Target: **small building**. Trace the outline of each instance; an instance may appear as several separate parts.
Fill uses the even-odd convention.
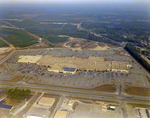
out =
[[[55,101],[55,99],[54,98],[42,97],[38,102],[37,104],[45,106],[47,106],[51,107]]]
[[[68,111],[65,111],[57,110],[56,114],[55,114],[54,118],[66,118],[68,113]]]
[[[113,110],[114,111],[115,110],[115,106],[109,106],[108,105],[107,110]]]
[[[68,105],[72,107],[74,104],[74,100],[70,100],[68,104]]]

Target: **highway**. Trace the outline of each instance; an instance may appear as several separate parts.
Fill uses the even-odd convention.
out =
[[[0,65],[9,59],[15,52],[15,50],[13,51],[6,56],[5,58],[0,61]]]
[[[58,94],[62,95],[71,96],[75,96],[94,99],[99,99],[113,101],[117,101],[115,102],[122,101],[126,101],[126,102],[142,104],[149,105],[150,101],[150,97],[134,96],[134,97],[130,95],[124,95],[120,94],[122,95],[111,93],[102,92],[92,91],[87,91],[83,90],[66,88],[60,87],[54,87],[38,85],[28,84],[23,84],[3,81],[0,81],[1,85],[1,87],[11,88],[16,87],[23,89],[27,89],[27,88],[33,91],[42,92]]]

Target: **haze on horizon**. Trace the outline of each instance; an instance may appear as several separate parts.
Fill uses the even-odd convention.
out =
[[[141,0],[143,1],[139,0],[104,0],[106,1],[102,0],[91,0],[93,1],[89,0],[81,0],[83,1],[79,0],[7,0],[3,1],[5,0],[0,0],[0,4],[130,4],[141,5],[141,4],[145,5],[150,4],[150,1],[148,0]]]

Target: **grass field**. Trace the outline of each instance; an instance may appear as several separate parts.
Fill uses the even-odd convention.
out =
[[[116,85],[108,84],[104,85],[102,85],[98,87],[96,87],[90,90],[96,91],[107,92],[116,92],[117,88],[116,89]]]
[[[10,46],[2,40],[0,38],[0,47],[5,47]]]
[[[150,97],[150,88],[134,87],[125,87],[125,91],[127,94],[141,96],[145,96]]]
[[[68,40],[67,37],[63,37],[53,36],[49,36],[47,39],[51,42],[56,44],[60,43],[65,42]]]
[[[19,76],[19,75],[15,77],[11,80],[9,81],[12,82],[16,82],[20,81],[25,77],[23,76]]]
[[[35,38],[31,36],[27,33],[23,31],[16,29],[8,29],[6,28],[4,29],[5,28],[1,29],[0,33],[1,37],[2,37],[6,40],[11,43],[16,47],[24,47],[37,43],[38,40]]]

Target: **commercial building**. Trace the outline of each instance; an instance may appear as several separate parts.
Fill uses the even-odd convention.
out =
[[[36,62],[42,58],[42,55],[38,55],[34,56],[26,55],[27,56],[22,55],[21,57],[20,55],[18,62],[21,63],[31,63],[35,64]]]
[[[75,74],[77,67],[77,66],[72,64],[66,63],[57,63],[52,66],[50,67],[52,68],[48,68],[48,72],[49,71],[60,73],[68,73]]]
[[[66,73],[70,73],[74,74],[76,70],[77,69],[81,70],[94,71],[94,70],[97,71],[104,71],[106,70],[106,66],[105,61],[103,57],[90,57],[87,59],[78,58],[74,57],[54,57],[47,55],[46,55],[36,63],[38,64],[36,65],[41,65],[50,66],[52,67],[48,69],[49,71],[60,72]]]
[[[45,66],[49,67],[48,70],[49,71],[51,71],[59,73],[68,73],[75,74],[76,70],[89,71],[109,71],[111,70],[117,72],[128,72],[129,67],[131,67],[132,66],[128,63],[130,62],[118,61],[106,61],[104,57],[91,57],[84,59],[86,58],[69,57],[54,57],[49,55],[45,55],[43,58],[42,55],[32,56],[28,56],[28,55],[26,56],[20,56],[18,62],[23,63],[36,63],[36,64],[41,66]]]
[[[116,71],[124,72],[128,73],[128,68],[132,66],[129,64],[129,62],[116,61],[112,61],[112,71],[118,72]]]
[[[38,102],[37,104],[45,106],[47,106],[51,107],[55,101],[55,99],[54,98],[42,97]]]
[[[58,110],[55,115],[54,118],[66,118],[68,113],[68,111],[64,111]]]

